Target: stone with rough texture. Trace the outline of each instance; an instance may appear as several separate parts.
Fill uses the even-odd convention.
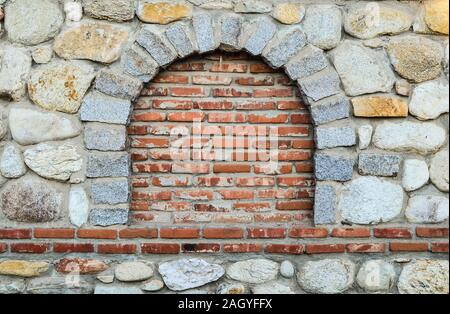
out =
[[[322,184],[318,183],[316,187],[315,193],[314,214],[314,222],[316,225],[325,224],[332,224],[336,223],[336,213],[337,209],[336,202],[336,192],[334,186]]]
[[[311,293],[332,294],[343,293],[351,287],[354,281],[355,271],[355,265],[351,262],[347,260],[335,259],[324,259],[319,261],[310,261],[305,263],[298,274],[297,278],[300,285],[304,290]]]
[[[54,44],[54,50],[61,58],[68,59],[86,59],[103,63],[111,63],[119,59],[123,46],[128,39],[128,31],[123,28],[104,23],[90,23],[78,24],[60,33],[56,38]]]
[[[319,48],[326,50],[333,49],[340,43],[342,34],[342,15],[340,10],[338,7],[331,5],[312,5],[308,7],[303,23],[303,27],[308,39],[309,43]]]
[[[221,265],[215,264],[211,264],[201,259],[193,258],[191,259],[182,259],[163,263],[159,265],[159,271],[166,285],[170,290],[177,291],[181,291],[199,287],[218,280],[223,276],[225,272]]]
[[[142,82],[138,79],[115,70],[103,69],[97,75],[95,81],[94,87],[99,91],[105,94],[115,97],[123,98],[132,100],[139,96],[141,90],[143,86]]]
[[[425,161],[416,159],[409,159],[404,161],[402,182],[403,188],[407,191],[413,191],[418,189],[425,185],[429,180],[430,177],[427,163]]]
[[[350,114],[350,101],[344,96],[340,95],[336,95],[311,104],[310,111],[311,109],[311,114],[314,124],[317,125],[323,124],[337,120],[348,118]]]
[[[358,117],[408,117],[408,105],[406,100],[401,98],[389,95],[374,95],[372,96],[362,96],[354,98],[352,100],[354,115]]]
[[[202,8],[207,9],[233,9],[234,7],[234,2],[237,0],[187,0],[191,3]]]
[[[126,131],[126,127],[121,125],[112,125],[92,123],[87,123],[85,127],[84,134],[84,141],[86,148],[91,150],[108,151],[121,151],[125,150],[126,146],[127,136]]]
[[[292,3],[282,3],[276,5],[273,10],[272,15],[275,19],[284,24],[291,25],[300,23],[303,19],[305,15],[306,11],[305,7],[303,5]]]
[[[4,278],[0,278],[0,293],[1,295],[5,294],[21,294],[25,291],[26,285],[25,280],[21,279]]]
[[[50,62],[52,60],[53,56],[53,49],[51,45],[43,45],[32,50],[31,55],[34,62],[38,64],[46,64]]]
[[[37,105],[47,110],[58,111],[69,113],[76,113],[81,105],[82,99],[89,88],[94,77],[94,69],[91,65],[73,62],[55,62],[48,65],[44,65],[33,70],[28,83],[28,91],[30,99]]]
[[[350,96],[356,96],[364,94],[379,92],[390,92],[395,82],[395,76],[390,67],[386,54],[382,51],[378,51],[365,47],[361,44],[354,41],[344,40],[331,54],[332,60],[341,79],[346,93]]]
[[[288,75],[292,80],[296,80],[305,78],[326,68],[329,64],[327,58],[322,50],[311,45],[309,45],[301,50],[299,54],[293,58],[285,65],[286,71]]]
[[[137,15],[140,20],[146,23],[159,24],[167,24],[181,19],[188,18],[192,16],[192,6],[185,1],[173,0],[168,1],[154,0],[140,0],[137,9]]]
[[[253,294],[259,295],[278,294],[294,294],[294,293],[291,288],[282,284],[275,282],[269,282],[271,283],[266,283],[260,284],[255,286],[251,289]]]
[[[129,158],[128,153],[124,152],[116,153],[90,153],[88,157],[87,168],[87,175],[89,178],[114,177],[127,177],[130,172],[130,162]]]
[[[115,276],[117,280],[124,282],[130,282],[143,281],[148,279],[153,276],[153,269],[149,266],[141,262],[124,262],[117,266],[115,270]]]
[[[63,16],[62,11],[59,5],[53,1],[49,0],[42,0],[38,1],[32,0],[16,0],[12,1],[9,1],[5,8],[5,28],[8,33],[9,40],[26,45],[35,45],[51,39],[57,35],[63,23]],[[32,21],[33,27],[30,27],[30,21]]]
[[[8,45],[6,46],[0,47],[0,96],[5,96],[15,101],[20,100],[25,95],[26,87],[26,82],[30,73],[32,60],[28,53],[24,49]]]
[[[142,290],[137,287],[129,286],[106,285],[97,285],[95,288],[94,294],[99,295],[139,295],[143,294]]]
[[[445,0],[429,0],[424,3],[425,7],[425,21],[429,28],[434,31],[440,33],[449,35],[449,2]]]
[[[165,287],[164,282],[158,279],[153,279],[153,280],[146,282],[141,286],[141,290],[145,291],[146,292],[156,292],[161,290]]]
[[[89,200],[87,195],[83,187],[79,186],[72,186],[69,195],[69,218],[72,224],[78,227],[82,226],[87,222],[89,215]]]
[[[417,260],[405,266],[402,271],[399,278],[398,285],[399,292],[402,294],[449,294],[449,262],[445,260]]]
[[[229,266],[227,270],[227,275],[231,278],[235,280],[253,284],[259,284],[267,282],[273,280],[277,277],[279,270],[279,264],[275,262],[265,259],[252,259],[250,260],[237,262]]]
[[[344,25],[346,32],[355,37],[362,39],[367,39],[382,35],[390,34],[389,35],[401,33],[409,30],[413,22],[413,13],[406,7],[396,5],[371,2],[372,3],[361,3],[361,2],[349,6],[347,14],[345,16]]]
[[[387,48],[391,62],[394,68],[399,75],[413,82],[418,83],[434,79],[438,77],[442,70],[441,64],[444,57],[444,52],[442,47],[439,43],[428,38],[408,35],[392,39]]]
[[[394,286],[396,274],[394,267],[389,263],[382,260],[371,260],[364,263],[361,267],[357,275],[357,282],[359,286],[369,292],[373,292],[388,291]]]
[[[241,37],[241,43],[244,49],[253,55],[260,55],[269,42],[274,36],[277,30],[277,27],[272,21],[265,17],[261,17],[252,21],[244,27],[245,31]]]
[[[115,277],[114,270],[113,270],[110,268],[100,273],[96,276],[96,279],[105,284],[109,284],[114,282]]]
[[[295,27],[290,30],[283,35],[279,35],[276,40],[273,40],[263,52],[263,56],[268,63],[273,67],[277,68],[283,66],[307,44],[306,37],[303,31],[300,27]]]
[[[27,278],[31,277],[35,277],[39,276],[48,271],[49,267],[49,264],[45,262],[39,262],[20,260],[6,260],[0,262],[0,275],[15,276]]]
[[[318,149],[322,149],[338,147],[345,147],[352,146],[356,145],[356,136],[354,128],[350,126],[345,126],[341,127],[317,127],[314,135],[315,137],[316,146]]]
[[[235,12],[240,13],[268,13],[272,11],[272,4],[257,0],[238,0],[234,8]]]
[[[359,156],[358,169],[360,174],[365,175],[383,176],[392,177],[397,176],[400,170],[400,165],[402,158],[398,155],[392,154],[362,153]]]
[[[134,0],[116,0],[112,1],[108,0],[83,0],[83,4],[84,12],[89,16],[98,19],[108,20],[117,22],[128,21],[133,19],[135,12]]]
[[[396,81],[395,86],[395,90],[398,95],[409,97],[411,94],[411,85],[407,80],[403,79],[400,79]]]
[[[24,155],[25,162],[28,167],[39,175],[45,178],[63,181],[67,181],[73,173],[80,171],[83,163],[81,156],[78,153],[75,147],[69,144],[66,144],[58,146],[42,143],[33,148],[25,150]]]
[[[27,170],[25,166],[21,151],[12,143],[8,143],[4,148],[3,152],[0,159],[0,171],[3,176],[7,178],[18,178],[24,175]]]
[[[125,51],[121,59],[124,72],[137,77],[144,82],[148,82],[157,74],[159,67],[158,63],[148,54],[146,50],[137,44],[133,44],[130,48]]]
[[[165,34],[168,39],[177,52],[181,59],[192,54],[196,51],[196,44],[190,26],[182,22],[178,22],[180,23],[175,23],[171,25],[166,29]]]
[[[194,15],[192,23],[195,34],[197,41],[198,48],[200,53],[203,53],[215,50],[219,44],[216,40],[214,32],[215,32],[214,21],[212,15],[205,13],[201,13],[203,14],[198,14]]]
[[[335,95],[341,92],[340,84],[341,82],[339,77],[335,70],[330,67],[325,69],[312,75],[299,80],[298,81],[299,86],[302,93],[314,101],[318,101],[327,97]]]
[[[446,83],[439,81],[433,81],[431,82],[426,82],[419,85],[414,88],[409,106],[409,112],[420,120],[430,120],[438,118],[442,114],[449,112],[449,86],[447,81]]]
[[[220,20],[220,33],[222,48],[233,50],[237,50],[241,48],[239,42],[239,36],[240,38],[243,22],[244,20],[242,16],[235,14],[224,14]]]
[[[228,295],[239,294],[245,294],[247,289],[246,288],[243,284],[239,283],[226,283],[226,282],[219,285],[216,291],[216,294]]]
[[[345,187],[341,194],[338,206],[344,219],[352,223],[365,225],[376,224],[390,221],[397,217],[401,212],[403,208],[404,193],[402,187],[399,185],[373,177],[362,177],[354,180]]]
[[[67,115],[42,112],[37,110],[25,108],[11,108],[9,115],[9,124],[13,139],[18,143],[22,145],[30,145],[42,142],[49,141],[63,140],[77,136],[81,133],[81,126],[78,120],[74,117]]]
[[[139,44],[147,50],[155,61],[161,66],[168,65],[176,59],[178,55],[174,48],[170,44],[167,39],[163,37],[160,31],[153,26],[146,26],[142,28],[138,34],[136,41]]]
[[[66,16],[66,21],[69,22],[78,22],[82,19],[83,15],[83,7],[81,3],[73,1],[66,1],[64,4],[64,12]]]
[[[112,180],[108,179],[102,179],[92,180],[91,185],[91,194],[92,200],[94,204],[107,204],[111,205],[127,203],[129,199],[129,186],[127,178],[120,178]]]
[[[440,190],[445,192],[449,192],[449,150],[443,150],[435,155],[432,159],[430,166],[430,176],[431,180],[436,187]]]
[[[81,121],[98,122],[126,125],[128,123],[131,111],[131,101],[126,99],[120,99],[95,91],[88,94],[83,100],[80,112]]]
[[[409,151],[416,152],[423,154],[427,154],[435,152],[446,142],[446,133],[444,129],[432,123],[420,123],[405,121],[398,123],[386,122],[378,126],[373,137],[374,145],[379,148],[401,152],[405,152]]]
[[[56,271],[66,274],[71,273],[79,274],[83,275],[88,274],[95,274],[104,271],[108,268],[108,265],[101,261],[93,259],[77,258],[64,258],[59,261],[55,266]]]
[[[129,210],[128,208],[93,208],[90,213],[89,217],[89,221],[92,225],[105,227],[109,226],[118,225],[122,225],[127,224],[128,220]]]
[[[58,218],[61,210],[63,199],[62,194],[54,188],[46,181],[41,179],[30,177],[23,177],[14,181],[8,182],[1,195],[1,207],[3,212],[8,219],[20,222],[37,223],[49,222]]]
[[[316,152],[314,156],[314,168],[316,179],[322,181],[326,180],[337,181],[348,181],[352,179],[353,175],[353,171],[354,159],[351,157],[337,155],[333,155],[326,153]]]
[[[368,148],[370,145],[372,139],[373,131],[373,127],[370,125],[363,125],[358,128],[359,148],[359,149],[363,150]]]
[[[295,274],[295,268],[292,262],[285,260],[287,261],[283,261],[280,266],[280,273],[283,277],[288,278],[292,278]]]
[[[67,294],[71,295],[86,294],[92,294],[94,290],[93,286],[88,282],[78,276],[70,277],[72,276],[62,276],[58,277],[52,277],[36,278],[29,281],[26,290],[28,294]]]
[[[439,223],[444,221],[448,219],[449,215],[449,202],[448,198],[439,196],[427,195],[418,195],[410,198],[407,206],[405,215],[409,222],[426,224],[433,223]]]

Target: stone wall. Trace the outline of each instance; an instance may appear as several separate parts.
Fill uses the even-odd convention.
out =
[[[439,0],[413,1],[314,1],[196,0],[183,1],[87,0],[0,0],[0,293],[109,293],[155,291],[286,293],[341,293],[345,292],[448,293],[448,1]],[[129,137],[138,129],[130,120],[142,104],[141,93],[161,92],[157,85],[165,70],[180,66],[185,74],[193,70],[193,62],[177,63],[195,54],[198,61],[214,59],[216,49],[226,58],[241,51],[265,62],[267,71],[283,71],[299,90],[300,104],[309,110],[308,119],[293,123],[293,116],[302,114],[295,107],[287,121],[278,110],[248,109],[243,113],[272,128],[274,124],[303,124],[292,128],[314,129],[315,152],[313,157],[314,207],[306,209],[299,193],[306,183],[295,163],[302,161],[293,157],[294,167],[275,170],[278,176],[274,184],[264,188],[268,173],[241,172],[256,166],[252,163],[237,165],[228,159],[222,168],[230,171],[201,170],[202,161],[178,165],[172,157],[155,159],[144,169],[151,181],[164,173],[198,179],[199,175],[218,175],[220,183],[227,175],[254,185],[220,187],[223,193],[200,186],[194,196],[188,189],[153,188],[144,192],[147,204],[137,208],[130,191],[143,182],[132,180],[132,170],[140,165]],[[202,108],[167,108],[167,116],[152,105],[146,113],[146,122],[199,122],[207,117]],[[195,211],[197,200],[211,208],[213,203],[245,199],[249,207],[262,202],[261,189],[271,194],[260,221],[236,206],[225,212]],[[246,94],[234,87],[204,96],[229,100]],[[163,203],[187,201],[186,212],[170,211]],[[288,148],[295,148],[295,130],[290,130],[285,139]],[[260,86],[248,87],[246,97],[256,99]],[[234,107],[214,107],[212,113],[231,114]],[[275,86],[265,93],[267,100],[276,101]],[[179,83],[165,82],[171,90]],[[152,139],[151,148],[162,139]]]

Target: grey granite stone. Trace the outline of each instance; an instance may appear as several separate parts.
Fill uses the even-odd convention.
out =
[[[254,55],[260,55],[269,42],[274,36],[277,30],[276,24],[266,17],[262,17],[252,21],[249,25],[246,26],[245,33],[241,35],[242,45],[246,51]]]
[[[110,151],[120,151],[125,150],[126,146],[126,127],[121,125],[114,125],[95,123],[87,123],[85,128],[84,135],[84,140],[86,148],[91,150]]]
[[[341,93],[340,83],[340,79],[338,75],[335,70],[330,67],[327,68],[308,77],[298,80],[299,85],[302,93],[308,97],[312,98],[315,101],[321,100],[321,99]]]
[[[91,178],[114,177],[127,177],[130,172],[130,163],[129,156],[127,152],[119,152],[115,153],[90,153],[88,157],[87,168],[87,177]]]
[[[205,13],[200,14],[196,14],[193,18],[193,26],[197,41],[200,54],[203,53],[215,50],[218,46],[218,41],[216,40],[214,28],[214,21],[212,15]]]
[[[120,178],[118,179],[100,179],[92,180],[91,185],[91,194],[92,200],[94,204],[107,204],[111,205],[127,203],[129,200],[129,183],[127,178]]]
[[[225,48],[237,49],[241,48],[239,44],[239,38],[241,34],[242,25],[244,19],[240,15],[234,14],[226,14],[221,17],[220,21],[221,43]]]
[[[316,179],[322,181],[326,180],[337,181],[348,181],[352,179],[353,175],[353,166],[354,162],[353,158],[344,156],[334,155],[329,154],[320,152],[316,152],[314,159],[314,163],[315,173]]]
[[[341,40],[342,34],[342,15],[340,10],[337,6],[324,4],[326,5],[312,5],[308,7],[304,21],[303,26],[308,38],[308,42],[317,47],[328,50],[337,46]]]
[[[306,36],[300,27],[295,27],[284,35],[281,36],[270,43],[263,53],[263,56],[268,63],[272,66],[276,68],[283,66],[285,64],[305,46],[307,42],[306,40]]]
[[[332,97],[327,98],[315,103],[311,104],[311,113],[314,124],[318,125],[341,119],[348,118],[350,114],[350,103],[348,98],[341,95],[337,95]]]
[[[128,123],[131,110],[131,101],[129,100],[121,99],[109,96],[99,92],[93,91],[84,98],[80,112],[82,121],[99,122],[118,124],[126,124]]]
[[[99,91],[111,96],[116,97],[128,99],[132,100],[139,96],[141,90],[143,86],[142,81],[138,79],[128,75],[115,70],[103,69],[97,74],[95,82],[95,88]]]
[[[151,57],[147,51],[137,44],[133,44],[130,48],[125,51],[122,57],[122,65],[124,72],[137,77],[144,82],[149,82],[158,72],[159,66],[157,62]]]
[[[322,149],[338,147],[345,147],[352,146],[356,145],[356,134],[354,128],[350,126],[346,126],[342,127],[320,127],[316,128],[315,137],[317,149]]]
[[[93,225],[106,227],[107,226],[126,224],[128,221],[128,216],[129,208],[93,208],[90,213],[90,223]]]
[[[334,187],[330,185],[322,184],[318,183],[316,187],[315,193],[314,216],[314,222],[316,225],[325,224],[332,224],[336,223],[336,192]]]
[[[293,80],[302,79],[320,71],[326,68],[329,64],[329,63],[323,51],[322,50],[311,45],[309,45],[301,50],[299,54],[292,59],[285,65],[286,71],[289,77]]]
[[[170,44],[167,39],[162,36],[157,28],[153,26],[146,26],[141,29],[136,40],[136,42],[146,49],[157,63],[161,66],[167,65],[174,61],[178,56],[174,48]]]
[[[401,157],[397,155],[393,154],[362,153],[359,156],[358,169],[360,174],[366,175],[385,176],[397,176],[400,170]]]
[[[165,34],[181,58],[185,57],[194,53],[196,49],[196,45],[194,39],[191,29],[187,24],[182,22],[178,22],[171,25],[166,29]]]

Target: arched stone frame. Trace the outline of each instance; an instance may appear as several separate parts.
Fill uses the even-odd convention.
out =
[[[238,14],[216,14],[200,12],[195,14],[190,22],[184,21],[174,23],[167,26],[146,25],[138,32],[135,42],[125,50],[121,57],[121,69],[103,69],[97,75],[93,89],[85,96],[80,112],[82,123],[99,122],[126,125],[129,121],[133,100],[139,95],[144,83],[150,82],[161,69],[176,61],[196,53],[203,54],[219,49],[227,51],[236,51],[243,50],[255,56],[261,56],[272,68],[282,68],[292,81],[297,81],[304,101],[309,107],[315,130],[316,153],[314,157],[316,185],[314,216],[315,224],[335,224],[337,219],[335,183],[349,181],[353,178],[353,172],[356,138],[350,115],[350,100],[342,90],[339,76],[327,58],[326,52],[310,44],[301,28],[297,26],[277,26],[270,18],[263,16],[247,18]],[[87,172],[88,184],[91,188],[91,201],[90,224],[100,226],[107,226],[128,223],[128,204],[113,206],[103,205],[95,206],[96,190],[101,192],[103,183],[118,191],[129,194],[129,190],[130,164],[128,152],[100,152],[88,149]],[[338,125],[329,127],[326,125],[339,120]],[[115,177],[104,182],[100,178]]]

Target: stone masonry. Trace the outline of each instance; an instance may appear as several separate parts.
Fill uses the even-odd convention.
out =
[[[0,0],[0,294],[21,293],[34,294],[59,293],[136,294],[180,292],[230,294],[355,293],[448,294],[449,134],[448,54],[449,6],[446,0],[375,1],[331,0],[320,1],[224,0]],[[255,139],[254,129],[277,130],[276,147],[271,146],[273,138]],[[74,272],[82,275],[76,285],[67,284],[66,275]],[[257,148],[264,153],[251,160],[251,151]],[[215,137],[228,128],[229,138]]]

